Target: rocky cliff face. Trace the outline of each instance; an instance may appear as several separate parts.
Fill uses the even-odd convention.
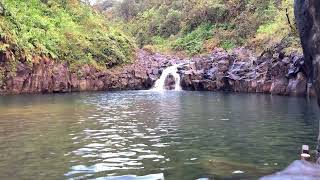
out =
[[[287,56],[280,52],[271,53],[265,54],[261,57],[256,57],[249,50],[238,48],[229,53],[220,49],[216,49],[213,53],[206,57],[196,58],[192,60],[193,62],[184,66],[181,70],[182,80],[182,85],[184,89],[193,90],[218,91],[247,92],[260,93],[268,93],[282,95],[287,95],[304,96],[307,92],[307,79],[304,70],[304,64],[303,59],[301,56],[294,54]]]
[[[122,90],[139,90],[151,88],[154,82],[160,75],[159,70],[161,66],[166,66],[167,61],[170,61],[170,57],[157,54],[150,56],[146,51],[139,51],[137,61],[132,64],[119,67],[104,71],[99,71],[89,65],[85,65],[75,72],[72,72],[66,63],[59,63],[46,58],[41,58],[31,65],[25,64],[27,63],[18,62],[15,73],[11,73],[10,68],[11,55],[3,55],[0,61],[0,70],[3,71],[0,86],[0,93],[3,94],[39,93],[60,93],[84,91],[99,91]]]
[[[295,0],[295,14],[296,22],[300,37],[306,64],[307,64],[308,74],[310,81],[313,81],[315,89],[315,94],[317,95],[318,103],[320,107],[320,12],[320,0]],[[319,131],[317,151],[318,161],[320,161],[320,133]]]
[[[307,89],[307,80],[303,68],[303,60],[301,56],[293,54],[287,57],[280,53],[266,54],[260,57],[256,57],[248,50],[239,48],[229,52],[219,49],[214,50],[211,54],[205,56],[189,59],[182,59],[172,56],[167,56],[159,54],[152,54],[142,50],[138,51],[137,60],[132,64],[123,66],[104,71],[99,71],[92,67],[85,65],[75,72],[71,72],[70,69],[66,63],[58,63],[46,58],[41,58],[31,65],[25,63],[19,62],[16,69],[16,73],[10,73],[9,68],[10,55],[3,56],[0,60],[0,69],[3,73],[0,85],[0,94],[7,94],[36,93],[59,93],[85,91],[137,90],[143,90],[150,89],[154,83],[160,76],[163,69],[174,63],[181,63],[185,64],[179,67],[179,73],[182,77],[181,82],[183,89],[188,90],[215,91],[249,92],[260,93],[269,93],[283,95],[306,95]],[[172,84],[169,77],[166,84]]]

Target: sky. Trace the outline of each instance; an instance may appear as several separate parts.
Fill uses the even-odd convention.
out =
[[[96,1],[97,0],[89,0],[91,4],[94,4]]]

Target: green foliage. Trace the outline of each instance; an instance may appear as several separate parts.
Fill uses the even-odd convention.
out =
[[[0,53],[3,53],[7,51],[7,50],[10,46],[11,45],[1,42],[0,43]]]
[[[88,6],[77,0],[49,0],[45,1],[35,0],[4,0],[5,15],[0,17],[0,35],[5,37],[6,41],[4,44],[9,44],[10,48],[1,44],[0,49],[3,51],[9,48],[19,56],[29,61],[35,56],[48,56],[52,58],[70,62],[71,63],[90,63],[95,60],[100,66],[109,66],[129,62],[134,53],[134,46],[131,40],[120,31],[113,28],[105,21],[104,17],[94,11]]]
[[[132,18],[136,15],[137,15],[137,3],[136,5],[135,0],[126,0],[122,2],[123,3],[118,4],[117,10],[116,12],[127,21]]]
[[[154,51],[169,52],[171,51],[172,43],[173,45],[173,40],[169,38],[164,38],[160,36],[156,36],[152,38],[152,43],[151,43],[152,45],[151,50]]]
[[[254,44],[264,44],[264,47],[258,47],[261,52],[265,49],[270,48],[281,42],[286,41],[287,45],[287,51],[301,51],[299,41],[294,24],[293,1],[289,0],[286,0],[281,2],[283,3],[277,8],[271,5],[269,7],[270,11],[274,14],[275,18],[271,19],[258,27],[257,32],[255,37],[251,43]],[[287,14],[289,17],[290,25],[288,21]]]
[[[186,15],[185,25],[186,23],[186,25],[184,29],[185,31],[189,32],[193,30],[203,23],[210,23],[212,24],[219,23],[223,22],[226,18],[228,11],[224,3],[223,5],[219,0],[211,0],[207,1],[197,1],[197,3],[191,5],[193,6],[190,10],[189,12],[185,11]]]
[[[196,29],[190,33],[187,34],[182,37],[177,39],[173,45],[173,47],[174,49],[179,51],[186,50],[188,54],[194,55],[201,52],[203,49],[203,44],[205,40],[207,40],[213,36],[212,30],[213,28],[214,27],[210,24],[202,24]]]
[[[221,46],[223,49],[228,50],[232,49],[236,47],[236,44],[231,40],[224,40],[226,41],[222,41]]]
[[[152,49],[160,51],[171,49],[177,51],[182,51],[192,55],[210,50],[216,47],[221,47],[225,49],[231,49],[237,46],[248,46],[254,49],[261,49],[269,42],[273,35],[276,43],[280,42],[279,39],[289,36],[294,37],[288,39],[295,39],[298,37],[288,29],[287,23],[284,10],[289,9],[290,16],[293,16],[293,1],[287,0],[282,1],[266,0],[174,0],[124,0],[120,2],[118,1],[112,10],[114,15],[112,19],[122,23],[131,35],[135,37],[137,44],[141,47],[147,46]],[[125,6],[130,13],[130,16],[122,15],[116,12],[121,12]],[[126,6],[130,1],[131,6]],[[207,29],[204,26],[212,28]]]
[[[130,0],[101,2],[101,7],[96,7],[99,11],[103,11],[106,16],[102,16],[99,12],[94,10],[79,0],[2,0],[0,11],[0,52],[13,51],[18,60],[23,59],[30,63],[35,56],[48,56],[57,60],[67,61],[75,70],[79,65],[88,63],[98,67],[109,67],[119,64],[130,62],[134,55],[135,44],[142,48],[147,46],[151,50],[168,52],[173,51],[181,51],[193,55],[211,50],[216,47],[221,47],[228,50],[238,46],[247,46],[260,50],[267,46],[281,42],[283,38],[287,38],[289,46],[297,48],[297,36],[288,25],[284,9],[289,9],[289,14],[293,23],[293,2],[289,0],[280,1],[268,0],[145,0]]]
[[[159,27],[159,35],[163,37],[169,37],[169,36],[177,34],[180,30],[181,26],[181,19],[182,15],[181,12],[174,10],[170,9],[170,10],[167,15],[164,21],[163,22]]]

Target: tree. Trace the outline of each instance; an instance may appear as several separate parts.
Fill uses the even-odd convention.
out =
[[[133,0],[124,0],[118,5],[117,10],[120,16],[124,18],[125,21],[129,21],[132,18],[137,15],[136,2]]]

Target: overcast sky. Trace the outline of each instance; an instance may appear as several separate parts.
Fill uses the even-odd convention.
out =
[[[92,4],[96,2],[96,0],[90,0],[91,5]]]

